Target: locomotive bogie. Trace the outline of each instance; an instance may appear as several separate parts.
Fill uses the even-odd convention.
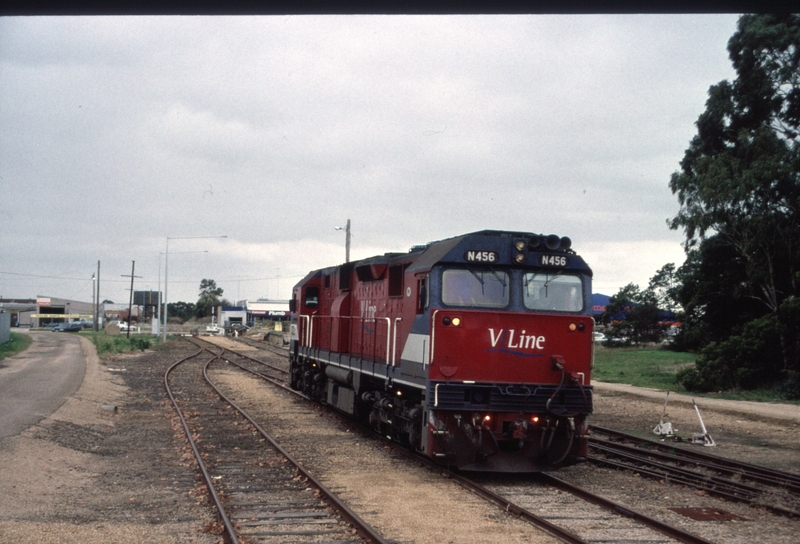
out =
[[[432,446],[428,452],[432,457],[445,461],[463,470],[494,472],[536,472],[575,463],[584,460],[586,456],[585,438],[588,431],[588,424],[585,417],[559,417],[536,413],[518,414],[486,412],[430,412],[427,429]]]

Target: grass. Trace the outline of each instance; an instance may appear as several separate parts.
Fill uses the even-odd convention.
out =
[[[774,391],[766,390],[732,391],[713,393],[688,392],[684,387],[676,382],[677,372],[683,368],[693,365],[697,355],[690,353],[675,352],[657,348],[607,348],[596,344],[595,349],[595,364],[592,373],[593,380],[625,384],[687,394],[699,397],[709,397],[733,400],[743,400],[763,402],[778,402],[800,404],[798,401],[787,401]]]
[[[108,335],[103,331],[95,332],[87,331],[76,333],[52,333],[56,334],[78,334],[89,339],[95,346],[99,355],[137,351],[141,351],[154,347],[160,343],[160,339],[149,334],[132,334],[129,339],[125,334],[115,335]],[[12,332],[10,341],[0,345],[0,360],[18,353],[26,349],[31,343],[31,338],[26,335]]]
[[[7,357],[10,357],[25,350],[30,345],[32,341],[30,337],[26,335],[12,332],[10,334],[10,340],[0,345],[0,361]]]
[[[129,339],[126,334],[112,335],[106,335],[104,331],[97,332],[79,333],[88,337],[96,347],[99,356],[111,353],[119,353],[149,349],[160,343],[160,340],[155,336],[148,334],[131,334]]]
[[[654,388],[675,391],[686,391],[683,387],[676,383],[676,375],[679,370],[694,363],[696,358],[694,354],[669,351],[656,348],[607,348],[596,344],[595,351],[595,365],[593,371],[593,378],[600,381],[629,384],[636,386]]]

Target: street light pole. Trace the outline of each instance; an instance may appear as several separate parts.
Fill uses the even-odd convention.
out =
[[[226,234],[221,236],[195,236],[173,237],[167,237],[166,240],[165,267],[164,292],[164,312],[163,333],[162,340],[166,343],[167,335],[168,307],[168,271],[169,249],[169,240],[188,239],[204,239],[223,238],[227,238]]]
[[[336,230],[346,230],[346,263],[350,263],[350,251],[351,229],[351,222],[348,218],[345,228],[339,227],[335,227]]]
[[[99,330],[102,324],[100,313],[100,308],[101,304],[100,297],[100,260],[98,260],[97,268],[96,291],[97,289],[96,306],[95,314],[96,320],[96,325],[94,329],[95,331]]]
[[[166,239],[165,266],[164,293],[164,298],[163,305],[164,303],[163,320],[162,341],[166,343],[167,336],[167,332],[168,310],[167,301],[168,269],[169,247],[169,242],[170,238],[168,236]]]
[[[96,277],[94,273],[92,275],[93,286],[93,290],[92,310],[93,317],[92,330],[95,331],[97,330],[97,324],[96,301]]]
[[[162,323],[166,323],[165,312],[166,314],[166,307],[163,303],[163,298],[161,295],[161,256],[166,254],[163,252],[159,252],[158,275],[159,310],[157,321],[160,327]],[[208,253],[208,250],[201,250],[199,251],[173,252],[173,254],[202,253]],[[160,330],[154,335],[157,337],[161,335]]]

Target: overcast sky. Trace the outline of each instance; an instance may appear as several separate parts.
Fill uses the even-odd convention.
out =
[[[680,207],[667,185],[694,134],[711,85],[735,77],[725,48],[736,27],[737,15],[525,16],[280,16],[258,17],[0,17],[0,296],[8,298],[56,297],[92,301],[92,276],[101,260],[101,298],[126,303],[133,260],[136,290],[156,289],[164,280],[164,253],[169,240],[169,301],[196,302],[201,278],[214,278],[228,300],[289,297],[292,285],[309,270],[345,262],[345,233],[334,229],[352,219],[352,260],[483,229],[513,230],[566,236],[594,270],[594,291],[612,295],[629,282],[643,286],[667,262],[683,263],[682,233],[668,230],[666,222]],[[226,239],[177,238],[227,235]]]

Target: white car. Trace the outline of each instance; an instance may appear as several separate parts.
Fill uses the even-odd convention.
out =
[[[118,327],[120,331],[125,332],[127,332],[129,329],[133,331],[134,327],[129,327],[128,323],[123,321],[114,321],[110,323],[110,325],[114,325]]]
[[[602,333],[598,332],[593,332],[593,340],[596,342],[602,342],[606,340],[606,336]]]

